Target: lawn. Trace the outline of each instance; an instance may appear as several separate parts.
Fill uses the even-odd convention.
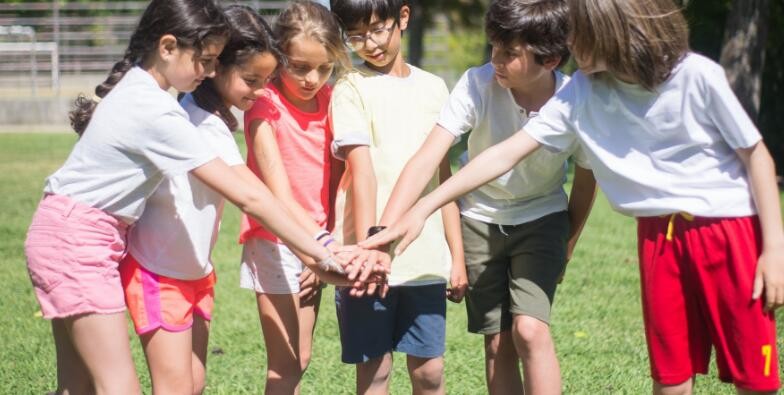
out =
[[[605,199],[599,197],[556,299],[552,328],[562,369],[565,394],[642,394],[651,392],[639,300],[639,284],[636,262],[634,220],[611,212]],[[0,394],[41,394],[55,389],[55,362],[49,323],[41,318],[25,268],[22,246],[27,226],[41,193],[44,178],[62,164],[75,140],[75,134],[0,134],[0,299],[0,317],[6,317],[0,328]],[[264,392],[265,356],[253,293],[238,288],[238,265],[240,250],[237,240],[239,212],[232,207],[226,211],[220,238],[213,257],[219,277],[210,348],[207,394],[256,394]],[[321,316],[316,330],[313,360],[302,382],[302,394],[341,394],[353,392],[354,368],[339,361],[340,348],[331,287],[324,294]],[[482,344],[482,337],[466,333],[464,306],[450,303],[448,309],[446,367],[447,392],[451,394],[480,394],[485,392]],[[716,379],[713,367],[710,375],[697,380],[696,394],[731,394],[734,390]],[[396,354],[396,365],[392,381],[392,394],[410,393],[403,355]],[[149,393],[149,378],[138,342],[133,334],[133,351],[142,385]],[[779,350],[784,345],[779,335]]]

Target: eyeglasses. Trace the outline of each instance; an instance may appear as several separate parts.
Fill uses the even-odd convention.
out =
[[[351,35],[346,37],[345,42],[350,49],[354,51],[358,51],[364,48],[368,39],[372,40],[377,45],[383,45],[391,38],[391,33],[395,28],[398,22],[394,22],[391,26],[375,28],[363,34],[357,35]]]
[[[324,64],[314,67],[306,63],[293,62],[289,61],[285,67],[286,71],[291,75],[296,77],[300,79],[304,79],[315,69],[319,75],[319,78],[328,77],[332,72],[334,68],[334,63],[328,63]]]

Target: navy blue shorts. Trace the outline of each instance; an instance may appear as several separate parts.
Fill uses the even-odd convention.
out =
[[[339,325],[343,362],[353,364],[365,362],[383,355],[391,351],[396,351],[420,358],[435,358],[443,355],[445,350],[446,283],[417,286],[400,286],[392,287],[384,300],[376,296],[358,298],[349,296],[349,288],[337,288],[335,295],[337,316]]]

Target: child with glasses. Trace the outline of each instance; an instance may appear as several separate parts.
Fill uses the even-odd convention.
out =
[[[404,165],[427,137],[448,94],[445,83],[438,77],[405,63],[401,50],[401,36],[409,21],[410,9],[403,0],[333,0],[331,6],[344,28],[346,43],[364,62],[338,81],[334,87],[330,115],[334,134],[333,155],[347,162],[347,168],[339,187],[336,208],[336,233],[346,243],[359,242],[375,231],[381,212]],[[395,257],[389,280],[390,290],[386,298],[354,294],[349,289],[337,289],[336,302],[342,346],[342,361],[356,365],[357,393],[388,393],[393,350],[407,354],[407,365],[414,393],[444,393],[443,367],[447,282],[451,273],[456,296],[464,290],[466,284],[457,206],[452,204],[427,222],[422,238],[404,254]],[[438,178],[430,177],[429,189],[438,185]]]
[[[279,46],[286,60],[278,75],[266,87],[253,107],[245,112],[245,134],[248,152],[248,166],[270,189],[292,214],[298,224],[308,231],[325,247],[337,253],[340,247],[328,230],[333,188],[333,174],[341,174],[333,167],[329,148],[333,138],[327,119],[331,89],[326,83],[336,67],[351,67],[337,21],[327,8],[315,2],[299,1],[293,3],[278,16],[273,30]],[[271,393],[297,393],[301,377],[309,363],[313,335],[321,297],[320,279],[302,263],[305,257],[289,248],[268,229],[247,216],[243,216],[240,239],[243,249],[240,281],[241,287],[255,291],[259,316],[266,347],[267,363],[266,392]]]

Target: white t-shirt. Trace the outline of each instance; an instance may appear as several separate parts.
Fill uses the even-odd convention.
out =
[[[589,78],[579,72],[542,108],[539,115],[526,125],[525,132],[550,149],[560,151],[570,147],[578,140],[589,159],[598,183],[615,209],[624,214],[637,217],[662,215],[679,212],[708,217],[732,217],[752,215],[756,212],[744,166],[734,149],[750,147],[760,141],[761,136],[730,89],[723,69],[716,63],[700,55],[688,54],[675,68],[670,78],[651,92],[636,85],[625,84],[618,81]]]
[[[462,215],[483,222],[506,225],[515,225],[532,221],[549,214],[567,209],[568,199],[562,185],[566,180],[567,158],[573,154],[582,167],[589,167],[576,142],[573,147],[561,152],[537,151],[500,177],[465,195],[459,201]],[[460,158],[461,166],[488,148],[506,139],[521,129],[536,113],[529,113],[515,102],[510,90],[499,85],[494,76],[494,67],[489,63],[479,67],[472,68],[465,72],[454,88],[440,114],[438,124],[458,138],[468,133],[467,150]],[[556,92],[569,78],[555,71]]]
[[[340,158],[348,146],[363,145],[368,147],[377,183],[376,218],[380,217],[396,182],[406,163],[420,147],[434,126],[439,112],[448,95],[448,90],[442,78],[410,65],[410,75],[403,78],[376,73],[363,65],[356,68],[338,81],[333,90],[330,111],[330,120],[333,130],[333,153]],[[419,237],[401,254],[394,257],[389,285],[421,285],[445,282],[449,277],[451,266],[451,256],[445,239],[443,222],[439,210],[428,218]],[[336,196],[334,233],[345,244],[355,244],[352,184],[350,169],[344,175]],[[425,191],[432,191],[438,184],[438,178],[433,176]]]
[[[168,277],[186,280],[195,280],[208,275],[213,269],[210,257],[211,251],[217,239],[224,202],[224,198],[190,174],[181,174],[164,180],[158,188],[148,200],[144,213],[131,229],[129,237],[129,251],[142,266],[155,273]],[[188,114],[199,136],[228,166],[243,165],[244,161],[231,132],[223,121],[217,116],[198,107],[191,95],[187,95],[179,102]]]
[[[75,145],[64,165],[46,180],[44,192],[68,196],[77,201],[105,211],[131,224],[140,217],[147,199],[156,189],[164,177],[185,173],[215,158],[215,154],[209,148],[196,134],[195,127],[189,122],[187,114],[172,96],[161,88],[149,73],[134,66],[98,105],[87,128]]]

